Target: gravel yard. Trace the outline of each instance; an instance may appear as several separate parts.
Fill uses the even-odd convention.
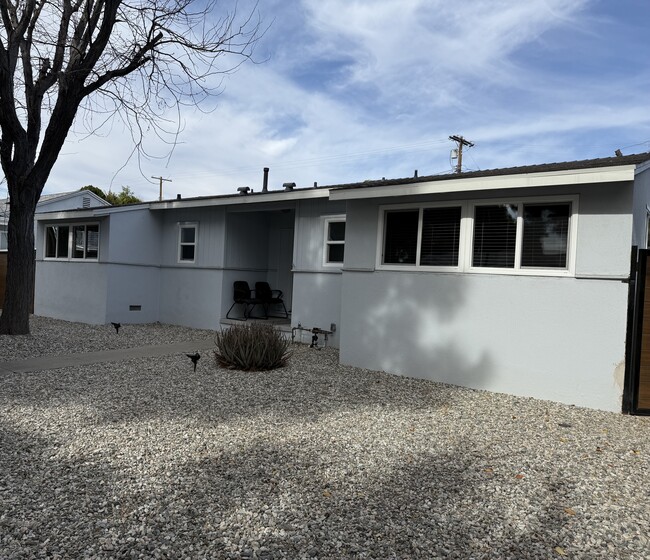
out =
[[[342,366],[334,349],[317,351],[298,344],[288,367],[270,372],[248,373],[219,369],[205,352],[195,373],[184,354],[30,373],[0,375],[0,558],[157,558],[484,559],[650,559],[650,418],[632,417],[459,388]],[[0,338],[0,360],[176,341],[204,336],[209,332],[161,325],[125,326],[118,337],[112,329],[33,318],[33,336]]]

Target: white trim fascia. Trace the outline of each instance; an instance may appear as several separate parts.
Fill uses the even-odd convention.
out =
[[[320,187],[316,189],[292,191],[286,191],[263,193],[256,193],[244,195],[230,196],[221,198],[217,197],[213,198],[177,200],[150,203],[149,209],[154,211],[163,210],[205,207],[237,205],[244,204],[258,204],[262,205],[266,203],[322,198],[328,198],[330,194],[330,188]]]
[[[650,168],[650,160],[637,165],[635,172],[635,176],[646,171]]]
[[[50,212],[36,213],[34,219],[42,221],[68,219],[83,219],[103,217],[114,213],[118,213],[143,210],[149,209],[148,205],[139,205],[135,206],[117,206],[95,207],[86,209],[74,210],[62,210]]]
[[[550,186],[565,186],[586,184],[634,181],[636,165],[632,165],[610,167],[523,174],[486,176],[457,179],[426,181],[386,186],[364,187],[337,190],[333,188],[330,194],[330,200],[345,200],[433,194],[504,189],[527,188]]]

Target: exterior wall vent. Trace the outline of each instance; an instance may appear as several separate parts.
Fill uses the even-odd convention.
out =
[[[84,196],[82,200],[83,209],[84,208],[90,208],[91,202],[90,197],[86,197]]]
[[[129,311],[141,311],[141,305],[129,305]]]

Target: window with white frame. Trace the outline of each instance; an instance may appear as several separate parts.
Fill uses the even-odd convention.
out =
[[[536,269],[548,269],[567,270],[569,266],[569,234],[572,205],[572,201],[553,201],[549,202],[511,202],[474,206],[473,242],[472,249],[472,267],[479,268]]]
[[[401,266],[444,267],[458,267],[459,263],[462,208],[460,206],[385,209],[382,264]]]
[[[577,208],[578,196],[545,199],[535,198],[519,200],[469,201],[455,204],[435,205],[405,205],[380,208],[381,241],[378,250],[378,268],[397,269],[407,268],[477,272],[565,275],[571,272],[575,246]]]
[[[97,260],[99,251],[99,224],[69,224],[65,225],[46,226],[45,231],[45,258],[52,259]]]
[[[195,262],[196,254],[196,249],[198,233],[198,223],[179,223],[179,239],[178,262],[191,263]]]
[[[344,261],[345,239],[345,234],[346,222],[344,216],[335,216],[325,218],[324,223],[324,254],[323,261],[324,265],[335,266],[342,266]]]
[[[0,251],[6,251],[8,248],[8,236],[7,229],[8,231],[8,226],[4,224],[0,224]]]

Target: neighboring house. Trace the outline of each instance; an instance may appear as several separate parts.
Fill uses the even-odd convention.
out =
[[[36,213],[56,211],[81,208],[92,208],[102,206],[111,206],[108,202],[91,192],[86,190],[66,193],[48,194],[41,196],[36,208]],[[9,216],[9,199],[0,200],[0,308],[4,302],[6,273],[8,240],[7,235]]]
[[[345,364],[487,390],[540,398],[608,410],[650,411],[650,376],[641,369],[643,290],[636,290],[636,248],[646,250],[650,193],[650,153],[627,156],[437,176],[364,182],[355,184],[163,201],[38,215],[36,314],[92,323],[153,321],[219,329],[232,302],[232,282],[265,280],[282,291],[291,310],[291,325],[336,330],[330,337]],[[646,278],[643,257],[639,280]]]
[[[110,206],[110,203],[90,191],[85,190],[65,193],[47,194],[41,196],[37,205],[36,213],[83,208],[88,208],[102,206]],[[0,251],[6,251],[8,246],[7,239],[7,232],[9,217],[9,198],[0,200]]]

